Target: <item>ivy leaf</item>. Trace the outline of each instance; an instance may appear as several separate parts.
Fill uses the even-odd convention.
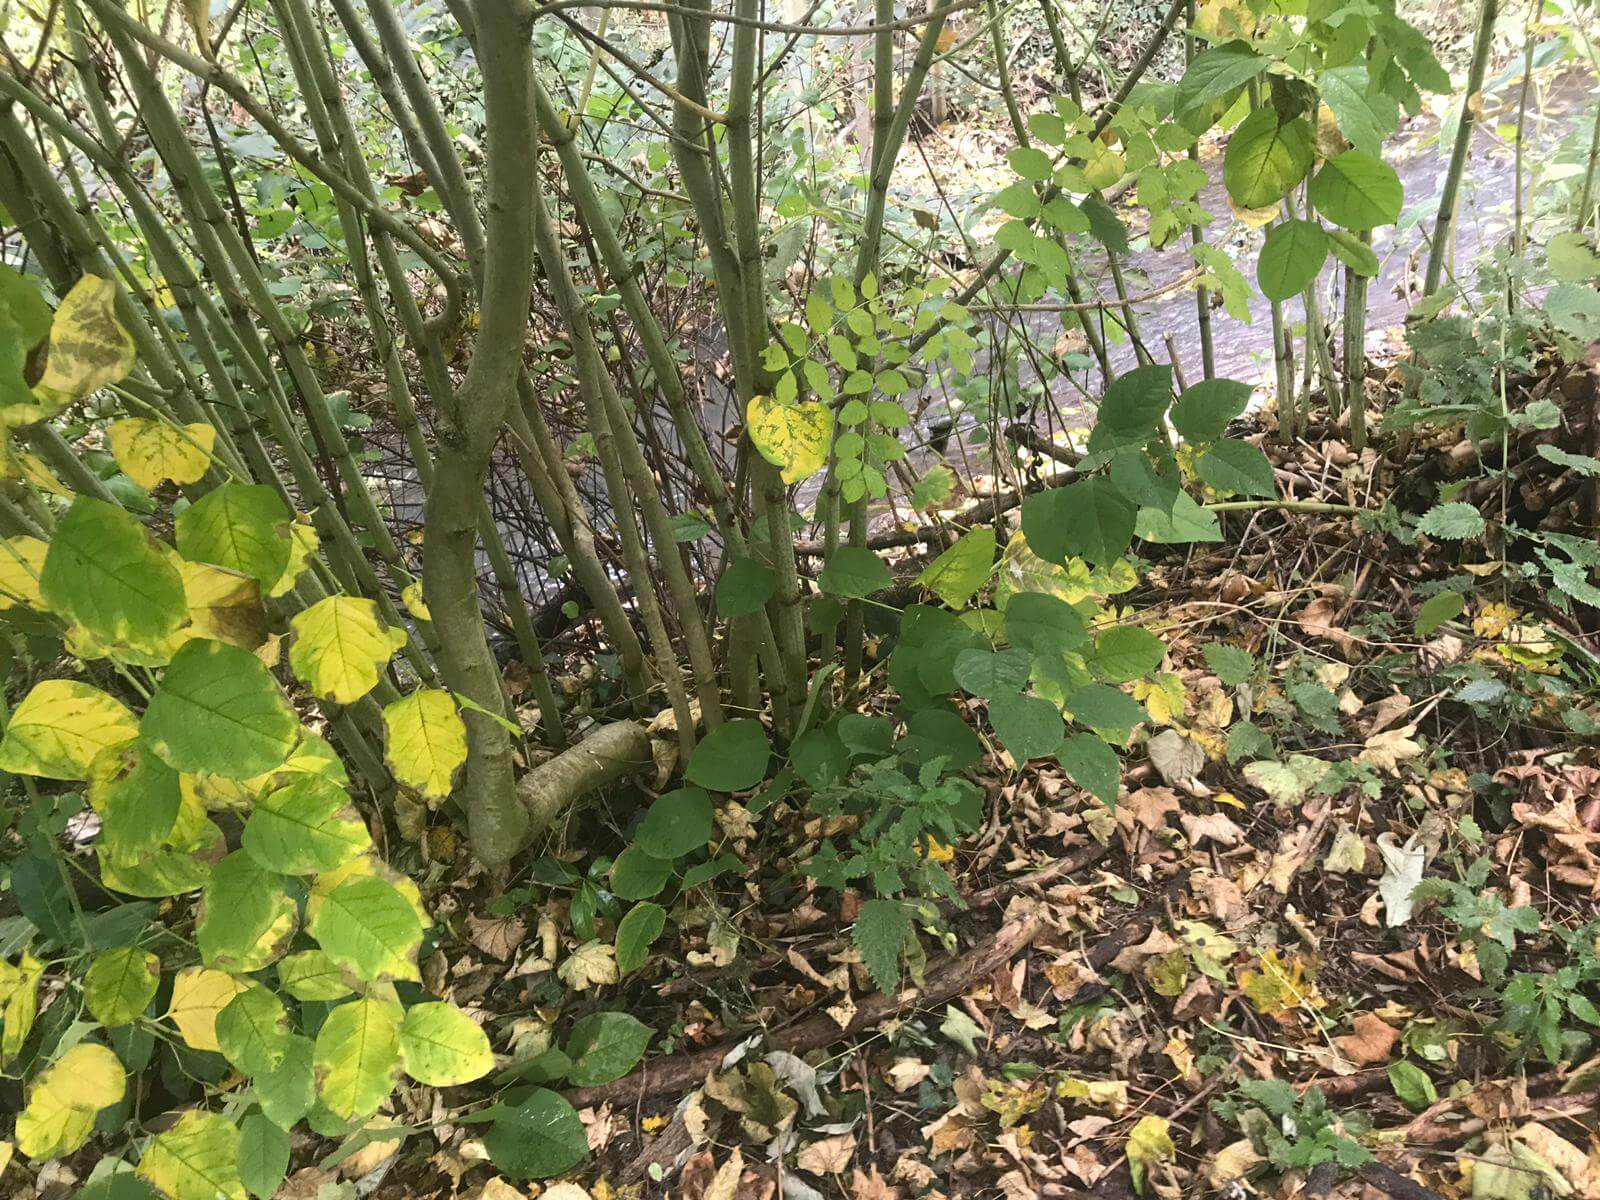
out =
[[[577,1087],[586,1087],[607,1083],[626,1075],[642,1058],[654,1034],[652,1029],[629,1014],[618,1012],[598,1012],[583,1018],[574,1025],[564,1049],[572,1062],[567,1074],[568,1082]]]
[[[81,626],[99,639],[146,649],[155,648],[179,628],[186,616],[182,577],[175,566],[153,545],[139,522],[122,509],[99,500],[80,496],[55,529],[39,578],[40,594],[52,612]]]
[[[1463,540],[1480,536],[1484,533],[1486,525],[1482,514],[1472,505],[1461,502],[1451,502],[1437,505],[1424,514],[1417,526],[1419,532],[1441,540]]]
[[[828,448],[832,441],[834,418],[830,406],[815,402],[784,405],[766,397],[756,396],[747,404],[746,427],[752,443],[767,461],[780,468],[783,483],[794,484],[820,471],[826,463]]]
[[[386,706],[383,711],[386,734],[386,759],[398,782],[415,789],[426,798],[441,799],[449,795],[455,773],[465,763],[467,755],[466,729],[453,696],[440,689],[420,689]]]
[[[229,483],[215,489],[180,514],[175,524],[175,542],[180,554],[189,561],[211,563],[255,578],[266,588],[277,583],[291,560],[291,543],[288,530],[290,515],[276,491],[269,486]]]
[[[35,685],[13,712],[0,745],[0,769],[15,774],[62,780],[86,780],[95,759],[107,748],[126,743],[138,735],[138,727],[131,712],[117,700],[92,686],[74,681],[53,679]]]
[[[402,1062],[406,1073],[419,1082],[434,1087],[456,1086],[481,1078],[493,1068],[493,1056],[485,1032],[464,1013],[450,1003],[426,1002],[408,1008],[399,1034]]]
[[[182,772],[215,774],[231,779],[251,779],[283,765],[299,738],[299,721],[266,666],[250,652],[221,642],[200,638],[184,644],[167,668],[139,728],[142,736],[168,764]]]
[[[129,1024],[142,1015],[156,994],[160,974],[159,961],[154,954],[132,947],[122,947],[99,954],[91,965],[84,978],[84,1001],[91,1014],[104,1026],[115,1027]]]
[[[395,652],[407,642],[405,630],[386,627],[380,622],[376,601],[339,595],[329,596],[296,615],[290,622],[294,635],[289,657],[293,672],[319,697],[341,704],[351,704],[375,688],[381,672]]]
[[[239,1172],[240,1133],[226,1117],[216,1113],[186,1112],[171,1128],[152,1139],[137,1168],[138,1175],[171,1200],[245,1200],[246,1194]]]
[[[107,430],[106,437],[118,464],[126,475],[141,487],[151,491],[168,479],[180,485],[197,483],[209,468],[216,437],[216,428],[205,422],[176,426],[163,421],[143,418],[129,418],[114,422]]]
[[[913,922],[911,908],[901,901],[889,899],[873,899],[863,902],[852,926],[852,938],[874,982],[881,992],[889,995],[898,989],[900,980],[900,959],[907,939],[912,933]]]
[[[373,998],[362,998],[344,1003],[330,1011],[316,1037],[313,1060],[318,1080],[318,1098],[333,1114],[346,1119],[370,1117],[392,1093],[400,1065],[400,1025],[398,1004]]]
[[[370,983],[385,977],[417,979],[414,958],[422,936],[422,924],[413,905],[390,883],[373,875],[357,875],[345,880],[324,897],[310,918],[310,932],[333,961],[352,970],[361,979]]]

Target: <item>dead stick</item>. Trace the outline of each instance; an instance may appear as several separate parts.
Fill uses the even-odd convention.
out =
[[[1028,916],[1002,926],[992,939],[931,973],[923,990],[906,990],[892,996],[874,995],[861,1002],[854,1018],[843,1028],[828,1014],[818,1014],[774,1035],[765,1046],[768,1051],[780,1050],[800,1055],[870,1031],[885,1021],[913,1008],[930,1009],[958,995],[1005,964],[1032,942],[1040,928],[1040,918]],[[702,1051],[660,1059],[614,1082],[566,1091],[563,1095],[577,1109],[609,1102],[631,1104],[650,1096],[675,1094],[698,1085],[741,1043],[735,1042]]]

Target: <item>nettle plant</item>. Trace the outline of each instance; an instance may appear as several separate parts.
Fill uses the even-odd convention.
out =
[[[16,1148],[37,1161],[73,1153],[95,1128],[115,1129],[135,1114],[146,1089],[206,1097],[155,1137],[133,1136],[140,1176],[175,1200],[272,1194],[288,1163],[289,1131],[301,1122],[330,1137],[358,1128],[390,1098],[402,1073],[432,1087],[477,1080],[493,1066],[486,1034],[455,1006],[425,998],[417,957],[430,923],[415,884],[386,867],[351,799],[348,773],[327,740],[306,725],[272,671],[284,655],[272,623],[288,618],[288,668],[310,696],[337,707],[383,700],[390,772],[424,799],[443,800],[466,753],[465,729],[451,693],[426,687],[400,697],[382,673],[409,634],[381,622],[375,602],[321,589],[314,536],[273,488],[232,482],[210,426],[132,415],[111,421],[104,435],[122,471],[144,489],[173,481],[187,496],[151,523],[174,517],[168,543],[119,505],[68,488],[23,444],[36,424],[106,389],[134,404],[116,385],[134,368],[134,343],[117,320],[111,283],[85,275],[55,310],[11,277],[0,309],[5,347],[48,348],[43,377],[29,387],[21,353],[0,364],[8,478],[46,537],[17,535],[0,542],[0,589],[9,636],[31,653],[12,665],[35,678],[6,723],[0,768],[20,780],[22,855],[11,863],[11,885],[32,936],[15,960],[0,962],[0,1066],[27,1079],[27,1101],[16,1122]],[[93,813],[96,872],[60,850],[60,833]],[[60,991],[35,1029],[42,980]]]

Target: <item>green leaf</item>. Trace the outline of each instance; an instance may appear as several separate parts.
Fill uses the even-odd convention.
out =
[[[233,1066],[247,1076],[259,1077],[276,1070],[289,1050],[292,1037],[284,1004],[272,991],[259,983],[253,983],[224,1006],[216,1016],[216,1035],[223,1054]]]
[[[422,927],[414,906],[392,885],[377,876],[357,875],[341,883],[318,904],[310,923],[310,932],[333,961],[354,971],[360,979],[371,983],[387,975],[416,979],[414,957],[421,940]]]
[[[1260,209],[1277,204],[1311,170],[1315,155],[1315,138],[1311,126],[1302,116],[1282,121],[1276,109],[1270,105],[1253,111],[1233,132],[1225,151],[1223,177],[1229,195],[1241,208]]]
[[[1325,70],[1316,78],[1322,99],[1333,112],[1340,130],[1356,149],[1374,155],[1380,154],[1384,141],[1397,130],[1399,114],[1397,103],[1388,91],[1372,86],[1366,64],[1352,64]]]
[[[558,1094],[547,1089],[536,1088],[513,1105],[497,1105],[492,1111],[495,1120],[483,1140],[491,1161],[498,1170],[519,1179],[542,1179],[565,1173],[588,1155],[588,1142],[584,1125],[571,1105]]]
[[[1234,40],[1210,48],[1195,56],[1177,86],[1176,115],[1181,119],[1198,113],[1207,103],[1235,92],[1264,71],[1269,64],[1269,60],[1259,55],[1244,41]]]
[[[666,910],[653,902],[644,902],[635,905],[627,912],[617,926],[615,942],[618,970],[624,976],[644,965],[650,947],[665,929]]]
[[[1536,452],[1547,461],[1589,477],[1600,475],[1600,461],[1591,455],[1575,454],[1550,444],[1541,444],[1536,447]]]
[[[141,724],[141,735],[170,766],[187,773],[213,773],[232,779],[250,779],[282,765],[298,741],[300,723],[265,665],[250,652],[221,642],[198,639],[185,643],[166,670]]]
[[[310,1112],[316,1100],[315,1078],[313,1064],[314,1048],[311,1039],[297,1035],[290,1035],[284,1055],[277,1069],[252,1081],[257,1099],[267,1117],[282,1129],[289,1130]]]
[[[1031,667],[1029,655],[1023,650],[994,651],[984,648],[970,648],[962,651],[955,661],[954,674],[957,683],[971,695],[988,698],[1020,691],[1028,682]]]
[[[625,1076],[642,1058],[654,1034],[651,1028],[630,1015],[619,1012],[598,1012],[583,1018],[572,1027],[565,1049],[572,1063],[567,1074],[567,1081],[576,1087],[588,1087],[607,1083]]]
[[[339,784],[317,775],[297,774],[288,784],[259,796],[241,835],[242,846],[262,868],[287,875],[301,875],[331,871],[372,847],[371,836]]]
[[[1165,643],[1157,636],[1144,629],[1134,626],[1114,626],[1104,630],[1096,636],[1093,656],[1089,660],[1088,665],[1100,679],[1113,683],[1128,682],[1140,678],[1159,667],[1166,653]]]
[[[1222,541],[1222,536],[1217,515],[1199,504],[1186,492],[1179,492],[1170,511],[1147,507],[1140,508],[1136,518],[1135,532],[1139,539],[1157,544],[1180,544]]]
[[[1327,257],[1329,244],[1327,236],[1322,227],[1314,221],[1283,220],[1270,228],[1257,262],[1257,280],[1262,292],[1269,300],[1285,301],[1301,293],[1315,281]]]
[[[318,1098],[331,1112],[345,1120],[373,1115],[392,1093],[400,1064],[400,1022],[398,1005],[377,999],[354,999],[331,1010],[316,1037],[313,1060],[318,1080]]]
[[[252,1114],[241,1121],[238,1157],[240,1179],[250,1194],[260,1200],[269,1200],[277,1191],[286,1176],[290,1158],[289,1134],[263,1115]]]
[[[898,990],[900,979],[900,957],[907,940],[912,934],[913,920],[911,907],[900,901],[888,899],[873,899],[863,902],[852,926],[852,938],[874,982],[881,992],[889,994]]]
[[[1062,654],[1077,650],[1088,638],[1088,631],[1081,616],[1071,605],[1057,596],[1036,592],[1023,592],[1010,596],[1004,612],[1005,635],[1011,644],[1037,657]]]
[[[1109,806],[1115,806],[1119,791],[1121,764],[1116,752],[1100,738],[1088,733],[1077,733],[1068,737],[1056,752],[1057,759],[1075,785],[1092,794]]]
[[[1209,668],[1224,685],[1231,686],[1241,686],[1255,673],[1256,660],[1249,652],[1237,647],[1221,643],[1206,643],[1201,650]]]
[[[1098,411],[1089,446],[1091,451],[1098,452],[1124,446],[1142,445],[1158,431],[1172,396],[1172,370],[1169,364],[1150,364],[1133,369],[1113,380],[1106,390]]]
[[[1222,436],[1230,422],[1244,412],[1254,389],[1251,385],[1233,380],[1213,379],[1197,383],[1185,390],[1171,408],[1171,420],[1174,427],[1186,441],[1196,444],[1213,441]]]
[[[1276,489],[1271,462],[1259,447],[1240,440],[1226,439],[1211,446],[1196,459],[1195,470],[1199,477],[1214,488],[1232,493],[1269,498],[1275,496]]]
[[[215,564],[258,579],[265,589],[276,583],[289,563],[291,546],[287,530],[290,515],[276,491],[266,484],[227,483],[207,494],[178,516],[175,526],[175,543],[180,554],[189,561]]]
[[[39,588],[45,603],[56,615],[80,625],[98,639],[153,650],[181,626],[187,615],[182,577],[176,566],[154,546],[139,523],[124,510],[102,501],[80,496],[57,525],[39,575]]]
[[[278,962],[276,968],[280,985],[295,999],[305,1001],[327,1001],[341,999],[352,991],[337,964],[322,950],[314,949],[287,955]]]
[[[992,527],[985,525],[970,530],[932,561],[918,577],[916,582],[930,590],[951,609],[962,609],[983,586],[993,570],[997,539]]]
[[[1404,202],[1404,187],[1394,169],[1372,154],[1352,149],[1327,161],[1313,178],[1310,187],[1310,199],[1318,211],[1345,229],[1361,231],[1392,223],[1398,219]]]
[[[103,751],[91,766],[88,790],[90,804],[101,817],[104,852],[120,863],[135,862],[142,854],[159,849],[171,834],[183,801],[179,776],[142,741]]]
[[[691,782],[714,791],[730,792],[750,789],[765,778],[770,757],[770,748],[764,728],[755,719],[737,719],[726,723],[703,738],[692,753],[685,777]]]
[[[1408,1060],[1402,1060],[1389,1064],[1388,1075],[1395,1095],[1412,1110],[1419,1112],[1427,1108],[1437,1101],[1438,1097],[1436,1089],[1431,1079],[1423,1069]]]
[[[1600,278],[1600,253],[1596,252],[1583,232],[1575,230],[1556,235],[1550,239],[1546,246],[1547,265],[1553,277],[1559,282],[1572,283],[1586,283]]]
[[[1137,509],[1107,478],[1096,476],[1029,496],[1022,505],[1022,530],[1031,550],[1045,560],[1059,563],[1070,557],[1081,557],[1100,567],[1118,560],[1132,542]]]
[[[1001,694],[990,699],[988,705],[989,721],[1004,746],[1018,765],[1032,759],[1053,753],[1060,746],[1064,733],[1062,717],[1056,705],[1040,697],[1017,694]]]
[[[401,1058],[406,1073],[419,1082],[434,1087],[458,1086],[481,1078],[494,1068],[493,1055],[486,1035],[480,1026],[454,1005],[441,1002],[424,1002],[407,1009],[399,1034]]]
[[[1111,207],[1096,193],[1091,193],[1077,206],[1088,222],[1091,236],[1109,250],[1119,254],[1126,253],[1130,247],[1130,240],[1127,228]]]
[[[1478,537],[1484,533],[1486,525],[1482,514],[1472,505],[1460,501],[1436,505],[1423,515],[1417,526],[1419,532],[1440,540],[1461,540]]]
[[[665,793],[654,801],[634,834],[634,844],[646,853],[668,862],[705,846],[711,835],[713,823],[713,811],[710,797],[699,787],[687,787]]]
[[[1020,147],[1008,153],[1007,160],[1012,169],[1022,178],[1034,182],[1044,181],[1050,177],[1052,166],[1050,156],[1037,148],[1029,147]]]
[[[134,947],[122,947],[102,953],[94,960],[85,976],[83,987],[84,1001],[90,1012],[103,1026],[112,1027],[130,1024],[144,1012],[156,994],[160,976],[159,961],[155,955]]]
[[[1068,697],[1064,706],[1074,720],[1103,736],[1112,735],[1108,740],[1123,741],[1134,727],[1146,719],[1146,712],[1137,702],[1119,690],[1106,684],[1091,684],[1074,692]]]
[[[642,900],[658,895],[672,875],[672,863],[654,856],[637,845],[631,845],[622,851],[614,861],[610,874],[610,891],[624,900]]]
[[[1369,244],[1358,236],[1342,229],[1327,229],[1325,233],[1329,241],[1329,247],[1335,257],[1358,276],[1369,278],[1375,277],[1380,269],[1379,260]]]
[[[282,876],[262,869],[245,851],[233,852],[214,865],[204,887],[195,935],[202,959],[210,967],[237,973],[259,970],[284,947],[294,931],[293,903],[284,890]]]
[[[818,577],[818,584],[824,592],[832,595],[861,599],[892,585],[892,578],[888,568],[875,552],[865,547],[840,546],[831,553]]]
[[[740,558],[732,560],[716,583],[715,596],[718,616],[729,619],[750,615],[759,611],[775,594],[777,586],[776,574],[767,565],[750,558]]]
[[[1462,614],[1466,601],[1461,593],[1453,591],[1444,591],[1431,596],[1419,606],[1415,622],[1415,632],[1420,637],[1430,636],[1442,623]]]
[[[240,1177],[239,1162],[240,1134],[233,1124],[221,1114],[190,1111],[183,1114],[172,1127],[154,1138],[146,1149],[137,1169],[139,1175],[170,1200],[245,1200],[245,1191]]]

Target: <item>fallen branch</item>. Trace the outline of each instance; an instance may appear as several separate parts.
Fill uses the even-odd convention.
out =
[[[853,1019],[843,1028],[828,1014],[818,1014],[779,1032],[767,1040],[764,1050],[803,1054],[867,1032],[911,1009],[931,1009],[958,995],[1006,964],[1032,941],[1041,928],[1040,918],[1028,916],[1002,926],[992,939],[930,973],[923,989],[909,989],[892,996],[876,994],[861,1002]],[[733,1042],[706,1050],[659,1059],[612,1083],[565,1091],[566,1099],[578,1109],[608,1102],[631,1105],[650,1097],[675,1094],[698,1085],[741,1043]]]
[[[546,829],[566,807],[585,794],[625,776],[652,765],[650,737],[643,727],[632,721],[617,721],[602,726],[565,751],[528,772],[517,782],[517,795],[527,809],[530,817],[529,836]]]

